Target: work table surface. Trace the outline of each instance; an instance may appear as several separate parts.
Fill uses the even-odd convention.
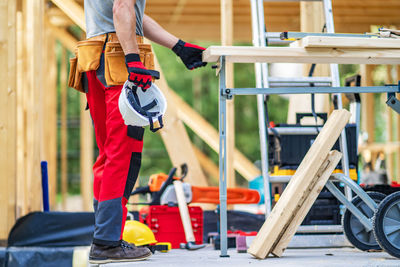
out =
[[[203,60],[206,62],[217,62],[221,56],[225,56],[226,62],[243,63],[253,63],[257,62],[274,63],[327,63],[350,64],[400,64],[400,49],[364,48],[313,48],[291,47],[264,47],[242,46],[209,46],[203,53]]]

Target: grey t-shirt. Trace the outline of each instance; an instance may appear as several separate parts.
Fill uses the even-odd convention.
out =
[[[113,20],[113,6],[114,0],[84,0],[84,9],[85,13],[87,38],[89,38],[106,33],[115,32]],[[136,0],[135,8],[136,18],[136,34],[143,36],[143,17],[146,1],[147,0]]]

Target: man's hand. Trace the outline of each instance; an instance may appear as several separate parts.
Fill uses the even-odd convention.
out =
[[[128,80],[134,83],[137,87],[141,87],[143,91],[144,90],[148,89],[152,84],[152,77],[150,72],[145,68],[143,64],[140,60],[140,56],[137,54],[129,54],[125,56],[125,59],[129,75]]]
[[[202,61],[202,53],[205,49],[205,48],[192,44],[179,40],[172,49],[175,53],[177,55],[180,57],[182,61],[188,69],[192,70],[199,67],[205,66],[207,63]]]

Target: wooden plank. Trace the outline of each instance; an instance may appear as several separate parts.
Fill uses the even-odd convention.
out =
[[[400,49],[400,39],[380,38],[372,38],[350,37],[338,37],[316,36],[307,36],[298,41],[299,43],[299,47],[308,48],[352,48],[356,49],[360,48],[379,49]]]
[[[14,1],[0,0],[0,57],[3,61],[0,67],[0,79],[4,87],[0,91],[0,148],[0,168],[3,176],[0,180],[0,209],[2,213],[0,220],[0,239],[2,242],[7,239],[9,231],[15,222],[16,216],[15,210],[16,192],[15,188],[16,168],[16,125],[16,4]]]
[[[60,68],[60,78],[59,82],[60,84],[61,98],[60,103],[61,109],[60,122],[61,120],[60,131],[60,153],[61,157],[60,161],[61,167],[60,169],[61,173],[60,178],[61,176],[61,190],[62,206],[64,210],[66,207],[66,200],[68,192],[68,179],[67,175],[68,169],[67,146],[67,135],[68,137],[67,128],[67,71],[66,52],[65,48],[62,48]]]
[[[307,198],[305,199],[304,203],[298,205],[299,208],[282,236],[279,241],[273,249],[272,254],[278,257],[281,257],[285,249],[286,249],[297,230],[300,225],[301,224],[323,188],[337,165],[342,157],[342,153],[335,150],[329,153],[326,159],[317,173],[313,181],[314,184],[310,186]]]
[[[273,63],[326,63],[349,64],[398,64],[400,61],[400,52],[396,49],[356,49],[316,48],[310,48],[310,49],[290,47],[262,47],[240,46],[209,46],[203,53],[203,60],[207,62],[217,62],[220,56],[225,55],[227,62],[248,63],[262,62]]]
[[[77,3],[73,0],[52,0],[53,3],[57,6],[75,23],[83,30],[84,30],[85,32],[86,28],[84,17],[84,11],[82,7]]]
[[[234,99],[230,100],[232,101],[227,101],[226,106],[226,151],[225,157],[227,158],[226,171],[227,187],[236,187],[236,181],[235,177],[234,164],[235,134],[235,130]],[[221,45],[225,46],[229,46],[233,45],[233,0],[220,0],[221,20]],[[227,88],[234,88],[234,67],[232,63],[226,63],[226,74],[225,76]]]
[[[217,153],[219,152],[219,135],[217,130],[209,123],[198,113],[194,110],[171,89],[169,89],[170,96],[173,100],[178,111],[177,114],[180,120],[181,120],[190,128]],[[249,181],[260,175],[260,170],[244,155],[237,149],[235,147],[234,154],[234,167],[243,177]]]
[[[309,186],[320,167],[325,160],[330,150],[336,141],[352,114],[346,110],[334,110],[314,142],[305,156],[296,172],[289,183],[282,195],[250,246],[248,253],[260,259],[267,257],[283,234],[286,227],[289,224],[294,213],[298,208],[298,203],[302,203],[307,196]]]
[[[85,94],[80,94],[80,167],[81,187],[80,185],[82,200],[82,207],[83,211],[92,211],[93,207],[92,205],[93,201],[93,192],[92,188],[93,180],[93,173],[92,169],[94,156],[94,148],[93,146],[94,142],[92,120],[89,111],[85,110],[86,104],[86,98]]]
[[[315,32],[320,33],[326,20],[323,15],[322,2],[320,1],[308,2],[300,1],[300,28],[301,32]],[[296,113],[311,113],[311,98],[309,94],[297,94],[295,95],[289,95],[289,102],[287,122],[289,124],[296,124]],[[329,94],[315,94],[315,111],[318,112],[325,113],[329,112],[330,103],[329,102]],[[330,76],[330,67],[326,64],[316,64],[314,71],[313,76],[317,76],[326,77]],[[308,76],[312,64],[303,64],[303,76]]]
[[[46,21],[46,27],[48,27],[51,31],[55,38],[59,40],[65,48],[69,50],[70,52],[74,53],[76,45],[76,44],[78,40],[73,36],[66,30],[62,28],[58,27],[55,26],[48,21]]]

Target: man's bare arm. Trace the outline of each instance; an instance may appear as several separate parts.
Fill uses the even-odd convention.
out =
[[[139,51],[136,39],[136,16],[134,6],[137,0],[115,0],[113,7],[113,17],[114,25],[116,33],[125,55],[133,53],[137,54]]]
[[[145,14],[144,13],[143,22],[143,26],[144,36],[150,40],[156,43],[166,47],[172,49],[174,45],[178,42],[179,39],[170,33],[168,32],[163,28],[155,21],[150,17]]]

